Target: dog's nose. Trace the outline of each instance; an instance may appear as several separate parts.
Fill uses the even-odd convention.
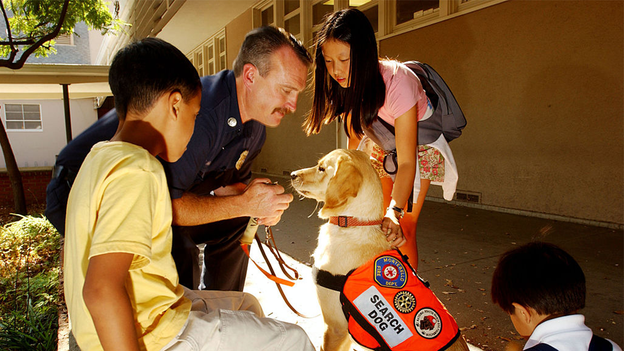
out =
[[[293,179],[297,178],[297,176],[296,172],[291,172],[290,177],[291,175],[291,179]]]

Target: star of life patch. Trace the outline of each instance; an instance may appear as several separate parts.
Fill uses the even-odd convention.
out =
[[[407,272],[405,267],[396,257],[383,255],[377,258],[374,263],[375,271],[374,269],[375,274],[374,279],[376,283],[383,287],[387,287],[399,289],[404,287],[407,281]]]

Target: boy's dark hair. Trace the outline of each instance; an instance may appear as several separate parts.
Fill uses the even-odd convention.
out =
[[[566,315],[574,313],[585,306],[586,290],[585,277],[581,268],[571,255],[555,245],[542,242],[532,242],[507,252],[502,255],[495,270],[492,281],[491,293],[493,301],[509,314],[513,314],[515,309],[512,303],[516,303],[525,307],[531,307],[538,313],[544,315]]]
[[[297,55],[300,61],[308,67],[312,64],[312,57],[299,40],[298,40],[291,34],[280,28],[272,26],[263,26],[252,30],[246,36],[237,56],[234,61],[233,66],[233,70],[236,77],[238,77],[242,74],[244,65],[251,62],[258,70],[260,75],[264,77],[268,74],[271,69],[270,65],[271,61],[271,55],[276,51],[284,46],[291,47]]]
[[[358,138],[363,135],[363,126],[369,127],[375,119],[379,110],[385,102],[386,88],[379,66],[379,60],[376,40],[374,30],[368,18],[360,11],[356,9],[345,9],[329,15],[318,33],[315,49],[314,99],[312,108],[303,125],[304,130],[307,135],[319,133],[323,125],[331,122],[342,114],[347,115],[351,113],[351,123],[344,123],[345,132],[351,138],[349,125]],[[322,47],[328,40],[338,40],[350,45],[350,86],[343,89],[328,73],[322,51]]]
[[[114,96],[116,112],[120,120],[125,120],[127,112],[144,113],[150,110],[153,104],[162,94],[178,90],[185,101],[193,97],[201,90],[201,84],[199,76],[192,64],[184,54],[174,46],[158,38],[145,38],[126,46],[117,53],[112,62],[109,72],[109,85]]]

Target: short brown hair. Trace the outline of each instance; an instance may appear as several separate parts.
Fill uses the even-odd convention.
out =
[[[266,76],[270,70],[271,55],[276,51],[284,46],[291,47],[297,55],[301,62],[308,67],[312,64],[312,57],[299,40],[282,28],[271,26],[263,26],[252,30],[246,36],[233,65],[233,70],[236,77],[238,77],[242,74],[244,65],[251,62],[258,70],[261,76]]]

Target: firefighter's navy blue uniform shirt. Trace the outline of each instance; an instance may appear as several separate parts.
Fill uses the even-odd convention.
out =
[[[195,123],[194,133],[183,156],[176,163],[168,163],[161,160],[165,169],[172,199],[180,198],[184,191],[190,190],[201,195],[207,195],[210,191],[222,186],[241,182],[248,183],[251,178],[251,165],[254,158],[259,154],[266,138],[266,127],[260,123],[252,120],[243,125],[241,119],[236,93],[234,71],[224,70],[214,75],[201,77],[202,87],[201,108]],[[71,168],[76,172],[93,145],[100,141],[109,139],[115,134],[118,123],[114,109],[96,122],[68,144],[60,153],[56,163]]]
[[[266,127],[260,123],[252,120],[242,125],[236,93],[234,72],[230,71],[223,71],[214,75],[202,77],[202,91],[201,108],[196,121],[193,135],[183,156],[175,163],[163,163],[168,180],[172,199],[180,198],[183,192],[188,190],[201,195],[207,195],[210,191],[225,185],[241,182],[248,183],[251,178],[251,165],[253,160],[260,152],[266,138]]]

